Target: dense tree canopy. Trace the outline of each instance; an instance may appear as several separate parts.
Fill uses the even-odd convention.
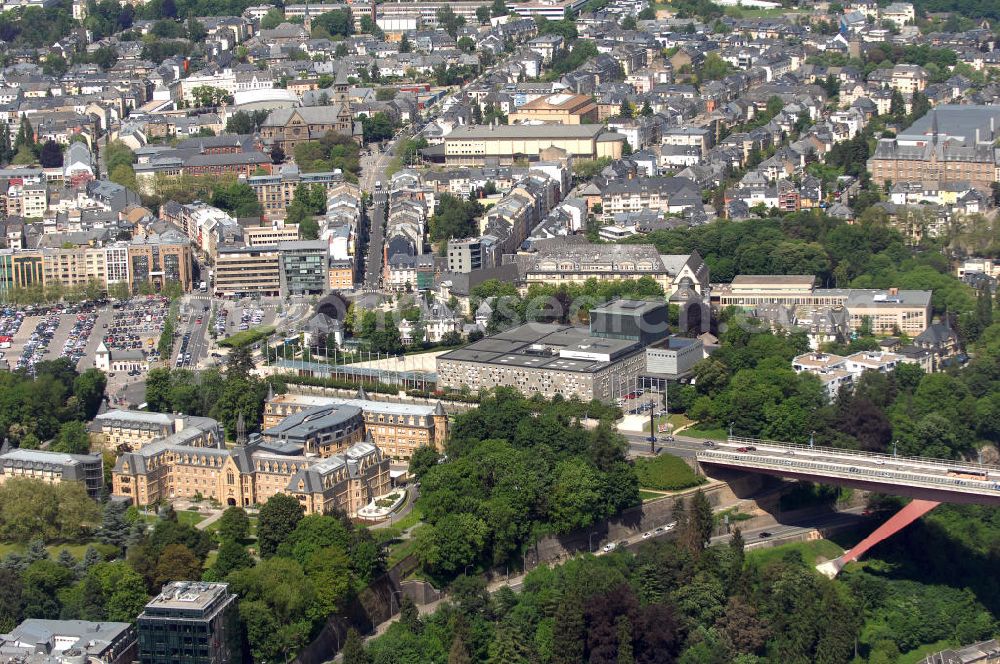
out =
[[[534,536],[546,532],[567,533],[639,502],[637,483],[632,469],[624,462],[624,440],[605,422],[592,432],[584,429],[569,416],[562,403],[529,402],[512,390],[501,388],[481,400],[479,408],[456,418],[447,447],[449,462],[428,467],[422,474],[420,506],[429,525],[418,530],[417,555],[428,571],[447,579],[463,571],[467,565],[495,565],[519,558],[522,546]]]

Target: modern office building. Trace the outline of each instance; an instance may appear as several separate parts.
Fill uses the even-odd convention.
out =
[[[96,500],[100,498],[104,489],[104,480],[103,459],[101,455],[75,454],[15,448],[3,452],[0,456],[0,484],[15,478],[27,478],[39,480],[52,484],[74,481],[83,483],[89,496]]]
[[[295,394],[284,394],[273,396],[264,403],[264,427],[274,426],[288,416],[319,406],[347,406],[359,408],[365,423],[365,431],[382,451],[395,459],[408,460],[416,449],[423,446],[430,446],[442,451],[447,432],[447,416],[440,404],[434,406],[426,405],[394,403],[369,399],[363,389],[355,399]]]
[[[149,602],[136,620],[139,648],[139,661],[143,664],[228,664],[242,661],[242,639],[238,613],[237,595],[229,591],[228,584],[199,582],[177,581],[164,586],[160,594]]]
[[[265,225],[242,227],[245,244],[250,247],[274,246],[280,242],[298,241],[299,237],[299,226],[295,224],[287,224],[279,222],[273,222]]]
[[[665,326],[647,325],[647,321],[666,320],[667,304],[621,300],[591,310],[591,328],[542,323],[527,323],[473,343],[463,348],[443,354],[437,358],[438,386],[443,388],[476,390],[502,386],[514,387],[526,395],[538,393],[548,397],[558,394],[588,400],[612,401],[631,391],[646,368],[645,344],[666,337],[668,333]]]
[[[281,260],[275,245],[267,247],[226,246],[219,247],[214,268],[214,291],[217,296],[228,297],[257,294],[264,296],[279,296],[281,289]]]
[[[465,274],[482,268],[482,242],[480,238],[467,238],[465,239],[450,239],[447,244],[448,271],[454,273]]]
[[[646,346],[662,339],[668,334],[668,308],[663,301],[617,300],[590,311],[590,334],[594,337],[634,341]]]
[[[280,259],[280,285],[282,295],[303,295],[322,294],[328,291],[328,266],[327,243],[321,240],[303,240],[291,242],[279,242],[277,248]]]

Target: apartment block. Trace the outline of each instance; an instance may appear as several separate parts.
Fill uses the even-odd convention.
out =
[[[329,190],[345,182],[341,172],[333,172],[301,173],[296,165],[287,164],[280,167],[279,172],[268,175],[251,176],[245,179],[246,183],[254,190],[261,205],[266,219],[284,218],[286,209],[292,202],[295,191],[299,185],[313,186],[318,185]]]

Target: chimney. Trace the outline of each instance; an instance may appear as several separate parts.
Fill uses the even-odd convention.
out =
[[[898,287],[892,287],[890,288],[889,289],[889,295],[892,296],[898,296],[899,291]]]

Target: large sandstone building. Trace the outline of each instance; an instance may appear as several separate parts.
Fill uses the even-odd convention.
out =
[[[210,418],[178,418],[158,413],[129,413],[127,417],[117,412],[101,421],[102,432],[115,440],[122,450],[112,473],[113,495],[130,499],[137,505],[201,496],[228,505],[248,506],[265,503],[274,494],[283,493],[297,497],[307,514],[343,511],[350,515],[390,490],[389,461],[378,447],[365,438],[360,408],[330,405],[305,409],[246,441],[242,433],[236,446],[226,449],[220,425]]]
[[[376,446],[394,459],[408,460],[416,449],[423,446],[430,446],[442,451],[447,431],[447,416],[440,404],[433,406],[394,403],[371,400],[362,388],[354,399],[294,394],[284,394],[270,397],[265,404],[263,421],[266,428],[276,426],[284,419],[300,412],[320,406],[354,407],[360,409],[366,432]]]

